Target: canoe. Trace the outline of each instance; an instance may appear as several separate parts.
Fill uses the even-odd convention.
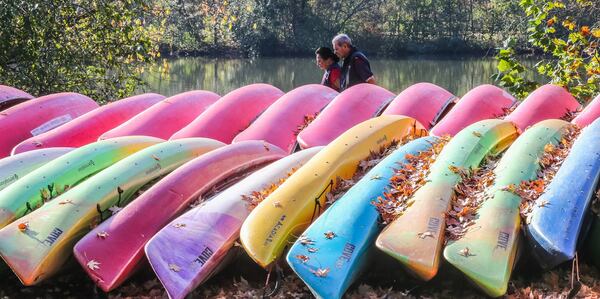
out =
[[[512,121],[522,132],[529,126],[533,125],[542,120],[551,119],[558,119],[564,116],[568,113],[573,113],[581,106],[573,96],[564,88],[556,85],[546,84],[536,89],[509,115],[504,119]],[[535,110],[535,114],[530,112]]]
[[[578,126],[582,128],[588,125],[598,118],[600,117],[600,94],[594,98],[573,120],[573,123],[577,124]]]
[[[581,232],[587,229],[585,221],[589,220],[588,209],[596,195],[597,188],[600,177],[600,120],[596,120],[584,129],[574,143],[568,155],[548,186],[542,195],[537,199],[530,216],[530,223],[523,226],[527,242],[531,246],[533,255],[543,268],[547,269],[574,258]]]
[[[97,142],[74,150],[58,158],[35,170],[0,192],[0,228],[3,227],[21,217],[30,211],[38,208],[46,202],[74,186],[100,171],[112,165],[118,161],[138,151],[163,141],[154,137],[132,136],[133,137],[124,137],[108,141]]]
[[[445,218],[443,217],[450,207],[450,201],[454,193],[454,188],[460,181],[460,175],[451,168],[466,169],[477,168],[486,156],[498,154],[508,147],[518,136],[518,129],[509,121],[493,119],[480,121],[460,131],[442,150],[439,156],[432,165],[430,173],[427,177],[427,183],[420,188],[413,196],[414,203],[398,218],[390,224],[381,232],[376,241],[376,246],[399,261],[412,273],[424,280],[429,280],[435,276],[438,270],[442,247],[444,242]]]
[[[34,98],[33,96],[23,91],[13,87],[4,85],[0,85],[0,111],[4,110],[10,107]]]
[[[211,138],[226,143],[230,143],[237,134],[249,127],[251,123],[273,103],[284,94],[280,89],[267,84],[252,84],[237,89],[228,93],[185,127],[173,134],[170,140],[192,137],[202,137]]]
[[[98,107],[98,105],[91,99],[83,95],[75,93],[56,93],[27,101],[0,112],[0,127],[6,132],[10,132],[10,134],[4,134],[0,136],[0,159],[9,155],[13,147],[27,138],[41,134],[66,123]]]
[[[1,191],[18,180],[36,169],[53,160],[73,150],[73,148],[51,148],[32,151],[0,159],[0,191]]]
[[[253,123],[245,130],[237,135],[233,140],[233,143],[246,140],[264,140],[285,150],[289,153],[293,151],[296,147],[296,138],[299,128],[305,124],[305,117],[312,117],[321,111],[339,93],[332,89],[323,85],[313,84],[308,84],[297,88],[287,93],[266,109],[264,113]]]
[[[365,121],[353,127],[334,140],[288,179],[284,183],[253,210],[243,224],[240,233],[240,240],[247,253],[260,265],[265,268],[274,262],[282,253],[287,245],[307,227],[320,213],[325,204],[327,191],[335,187],[337,177],[348,179],[353,176],[360,161],[368,157],[371,151],[377,151],[382,147],[388,146],[394,141],[410,136],[424,136],[426,132],[421,125],[412,118],[400,116],[385,115]]]
[[[427,130],[432,128],[453,105],[454,101],[458,100],[458,98],[443,88],[431,83],[422,82],[410,86],[393,99],[387,108],[383,111],[382,115],[404,115],[414,118],[420,123],[424,125]]]
[[[232,178],[238,177],[252,171],[257,167],[267,164],[284,156],[285,152],[275,146],[259,141],[247,141],[221,147],[188,162],[165,177],[116,214],[99,225],[80,240],[74,247],[74,256],[95,283],[103,290],[107,292],[119,286],[141,265],[144,246],[150,238],[197,199],[215,188],[228,183]],[[97,269],[90,269],[85,265],[92,259],[97,261],[103,266]],[[98,234],[108,234],[108,238],[98,238]]]
[[[290,172],[304,164],[319,151],[320,147],[300,151],[273,163],[257,171],[235,185],[222,192],[201,206],[196,207],[174,220],[154,236],[146,245],[145,251],[151,266],[166,290],[170,298],[181,299],[227,264],[227,258],[234,243],[239,237],[240,227],[249,213],[251,208],[243,196],[262,191],[286,179]]]
[[[186,162],[223,145],[218,141],[202,138],[191,138],[184,140],[163,142],[146,148],[114,164],[33,212],[12,223],[0,230],[0,255],[18,277],[23,284],[28,286],[42,282],[60,270],[72,253],[74,244],[93,226],[117,211],[119,207],[127,203],[142,186],[170,172]],[[85,266],[95,269],[104,266],[93,260]]]
[[[336,97],[317,117],[314,121],[298,134],[297,140],[301,148],[308,148],[316,146],[323,146],[328,144],[347,130],[362,122],[378,115],[389,103],[394,98],[394,94],[383,88],[372,84],[362,83],[351,87],[345,90]]]
[[[493,85],[484,84],[476,87],[469,91],[463,96],[446,116],[431,129],[430,135],[437,136],[442,136],[447,135],[454,136],[466,126],[465,124],[471,124],[481,120],[498,117],[505,114],[505,110],[511,107],[516,101],[514,97],[505,91]]]
[[[496,178],[493,185],[486,190],[490,197],[481,206],[478,212],[478,216],[471,228],[461,239],[449,243],[444,250],[444,256],[447,261],[461,271],[483,291],[489,296],[494,297],[503,296],[506,292],[508,283],[514,264],[520,236],[520,221],[519,208],[522,198],[515,193],[502,189],[512,184],[517,186],[523,181],[528,181],[536,179],[540,168],[539,161],[547,144],[557,144],[570,123],[560,120],[552,119],[539,122],[527,130],[514,142],[501,159],[494,171]],[[468,248],[469,256],[463,254],[464,248]]]
[[[102,134],[99,138],[99,140],[107,139],[117,137],[138,135],[151,136],[163,139],[168,139],[174,133],[190,123],[192,121],[220,98],[218,94],[208,91],[196,90],[182,93],[167,98],[145,110],[117,127]]]
[[[164,96],[157,94],[149,93],[131,97],[114,102],[108,104],[95,109],[73,120],[66,124],[39,135],[30,138],[22,142],[13,148],[12,154],[16,154],[36,149],[54,147],[79,147],[96,141],[101,134],[121,124],[156,103],[164,99]]]
[[[303,234],[304,238],[314,241],[314,245],[307,246],[297,241],[292,245],[287,256],[287,261],[291,268],[304,282],[316,298],[341,298],[344,293],[366,266],[368,253],[372,251],[373,244],[381,226],[378,222],[379,214],[372,202],[382,195],[387,189],[390,179],[406,160],[407,155],[417,155],[421,152],[429,149],[438,138],[430,136],[416,139],[402,146],[380,162],[308,227]],[[319,269],[329,269],[327,276],[322,277],[314,274]],[[335,237],[329,240],[323,236],[327,232],[335,232]],[[319,248],[316,252],[310,248]]]

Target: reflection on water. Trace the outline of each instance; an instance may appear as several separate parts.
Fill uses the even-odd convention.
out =
[[[322,73],[316,66],[313,59],[307,58],[263,58],[251,60],[247,59],[236,59],[206,58],[199,57],[195,58],[179,58],[170,60],[165,64],[147,69],[145,73],[145,78],[148,83],[146,90],[160,93],[166,96],[170,96],[185,91],[200,89],[213,91],[223,95],[232,90],[251,83],[269,83],[287,92],[296,87],[306,84],[320,82]],[[495,61],[490,58],[453,58],[433,59],[429,58],[391,59],[371,58],[371,64],[379,85],[395,93],[399,93],[408,86],[418,82],[431,82],[445,88],[456,95],[461,96],[475,86],[486,83],[494,83],[490,76],[496,72]]]

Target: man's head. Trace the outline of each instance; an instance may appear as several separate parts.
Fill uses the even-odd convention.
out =
[[[332,40],[332,44],[335,54],[339,57],[343,59],[349,55],[352,48],[352,43],[350,38],[345,34],[337,34]]]

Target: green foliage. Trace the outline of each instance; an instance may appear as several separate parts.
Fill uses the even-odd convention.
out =
[[[520,5],[527,17],[527,27],[528,43],[543,54],[543,58],[535,64],[535,71],[549,83],[557,84],[566,88],[581,102],[586,102],[600,90],[600,58],[598,50],[600,39],[600,31],[598,19],[591,25],[592,20],[587,20],[576,15],[576,12],[584,11],[593,16],[592,10],[597,9],[592,1],[582,0],[567,1],[545,0],[521,0]],[[515,45],[513,40],[509,39],[496,55],[498,62],[497,66],[499,73],[494,76],[502,86],[506,87],[518,97],[524,98],[540,84],[526,79],[527,70],[515,56]],[[587,21],[589,25],[578,25],[576,20]]]
[[[40,95],[62,91],[73,91],[85,94],[101,102],[117,99],[132,94],[142,82],[140,78],[141,65],[154,60],[159,55],[157,42],[161,39],[162,23],[150,23],[151,16],[166,13],[160,6],[151,6],[147,0],[118,0],[114,1],[94,0],[0,0],[0,76],[2,83],[24,89],[33,94]]]

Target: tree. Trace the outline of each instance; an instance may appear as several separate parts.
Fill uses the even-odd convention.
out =
[[[600,9],[592,1],[584,0],[563,1],[549,0],[521,0],[520,5],[527,15],[527,31],[530,45],[545,56],[535,64],[535,72],[544,77],[544,81],[565,87],[581,102],[586,102],[600,90],[600,57],[599,53],[600,35],[599,22],[597,18]],[[500,83],[516,95],[522,98],[526,96],[541,83],[528,79],[526,75],[528,70],[519,60],[516,55],[514,39],[508,39],[504,46],[497,54],[499,73],[494,76]]]
[[[117,99],[132,94],[142,82],[140,78],[142,65],[152,61],[159,56],[158,45],[164,23],[150,24],[150,16],[169,13],[159,6],[152,6],[150,0],[118,0],[114,1],[98,0],[0,0],[0,77],[4,84],[11,85],[39,95],[62,91],[73,91],[83,93],[101,102]]]

